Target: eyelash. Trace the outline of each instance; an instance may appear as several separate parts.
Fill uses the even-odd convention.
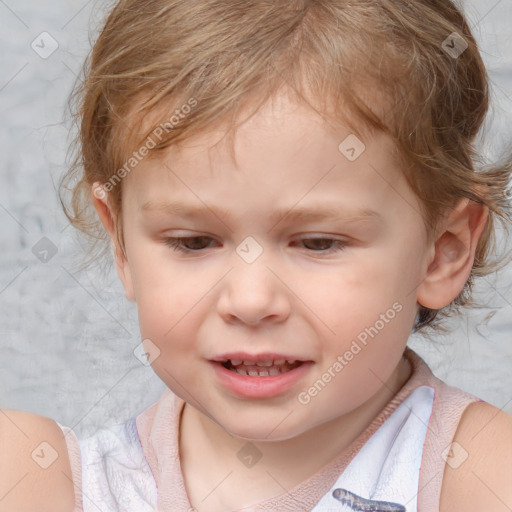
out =
[[[185,237],[165,238],[164,243],[172,249],[177,252],[186,253],[197,253],[205,249],[187,249],[182,246],[182,242],[189,240],[201,239],[207,239],[214,240],[210,237],[204,236],[200,236],[196,237]],[[316,251],[312,250],[312,252],[323,254],[330,254],[334,253],[339,252],[345,249],[348,244],[346,241],[328,238],[305,238],[300,241],[308,240],[308,241],[312,240],[331,241],[336,244],[336,248],[322,251]]]

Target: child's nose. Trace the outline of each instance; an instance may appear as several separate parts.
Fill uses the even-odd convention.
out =
[[[248,325],[254,326],[264,321],[281,322],[290,316],[292,292],[277,269],[272,269],[267,258],[260,258],[249,264],[242,261],[236,263],[224,276],[219,282],[220,292],[217,305],[218,312],[228,322],[240,321]]]

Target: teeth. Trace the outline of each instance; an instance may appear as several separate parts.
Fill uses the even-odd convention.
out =
[[[237,368],[233,368],[233,372],[234,371],[239,374],[246,376],[256,377],[273,376],[279,375],[280,373],[284,373],[287,371],[281,372],[280,372],[278,368],[274,367],[273,367],[266,371],[267,370],[256,371],[252,370],[247,372],[247,371]]]
[[[272,366],[267,369],[267,368],[257,371],[253,369],[247,371],[238,367],[232,367],[232,371],[233,371],[241,375],[255,377],[275,376],[285,373],[289,370],[285,369],[282,371],[277,367]]]
[[[241,375],[255,377],[276,376],[290,371],[297,366],[297,360],[290,360],[280,359],[276,360],[262,361],[258,362],[247,360],[244,361],[240,360],[229,360],[231,370]]]
[[[248,366],[262,366],[266,367],[275,366],[279,366],[284,365],[287,361],[290,365],[296,362],[296,360],[289,360],[281,359],[257,362],[248,360],[238,360],[234,359],[230,360],[232,365],[235,366],[245,365]]]

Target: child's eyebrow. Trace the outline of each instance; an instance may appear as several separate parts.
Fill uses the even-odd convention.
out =
[[[270,217],[271,224],[280,222],[333,220],[342,219],[349,222],[355,222],[365,220],[383,220],[382,215],[373,210],[365,208],[352,211],[345,210],[338,205],[329,207],[324,202],[317,206],[313,206],[297,208],[292,207],[275,210]],[[222,207],[213,207],[192,205],[177,201],[158,202],[146,201],[141,208],[142,213],[158,212],[173,216],[184,218],[199,218],[213,214],[220,219],[232,219],[232,212]]]

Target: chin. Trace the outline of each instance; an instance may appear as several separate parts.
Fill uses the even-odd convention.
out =
[[[293,428],[289,427],[285,429],[279,428],[279,424],[283,421],[283,417],[276,421],[271,421],[261,422],[261,416],[260,420],[248,421],[234,425],[218,423],[229,435],[245,441],[256,442],[273,442],[286,441],[294,438],[302,434],[305,431],[297,426]]]

